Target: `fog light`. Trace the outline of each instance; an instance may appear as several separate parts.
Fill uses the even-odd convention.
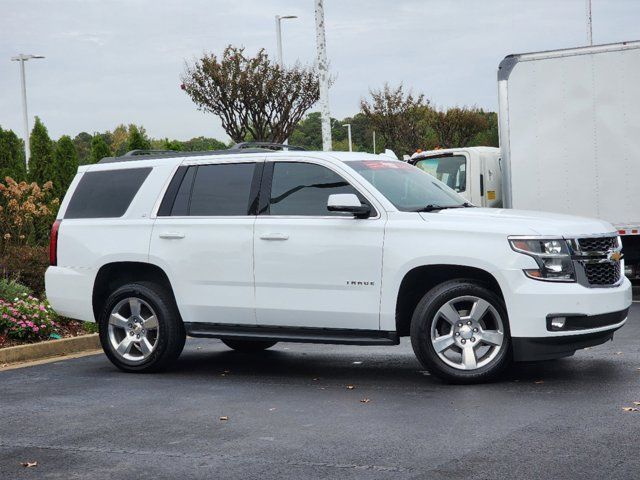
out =
[[[554,330],[560,330],[564,329],[566,322],[566,317],[555,317],[551,319],[551,329]]]

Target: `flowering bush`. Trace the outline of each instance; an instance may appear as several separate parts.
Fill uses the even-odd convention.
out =
[[[12,301],[8,301],[0,299],[0,332],[12,339],[26,341],[33,341],[45,339],[55,332],[58,326],[56,315],[46,301],[42,301],[37,298],[30,295],[26,295],[21,298],[16,298]]]

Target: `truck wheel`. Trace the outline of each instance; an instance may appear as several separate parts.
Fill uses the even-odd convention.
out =
[[[485,287],[471,280],[454,280],[443,283],[426,293],[417,306],[412,317],[411,330],[411,341],[414,352],[419,360],[433,375],[452,383],[479,383],[495,378],[511,361],[507,311],[500,297]]]
[[[237,351],[249,353],[253,352],[257,352],[265,350],[273,346],[278,342],[274,341],[261,341],[247,340],[225,339],[221,339],[223,343],[232,349]]]
[[[155,372],[167,368],[178,358],[184,346],[186,336],[184,327],[172,297],[163,287],[152,282],[139,282],[122,286],[113,292],[107,300],[98,320],[100,340],[104,351],[111,362],[120,369],[127,372]]]

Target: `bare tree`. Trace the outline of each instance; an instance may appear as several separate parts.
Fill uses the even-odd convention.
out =
[[[416,96],[410,91],[405,94],[401,83],[397,88],[391,88],[387,82],[381,90],[370,90],[371,101],[361,99],[361,110],[371,123],[373,128],[384,140],[386,148],[391,148],[398,155],[414,153],[417,148],[422,146],[428,125],[428,120],[431,110],[429,101],[421,94]]]
[[[443,111],[435,111],[431,118],[430,125],[437,137],[440,148],[462,147],[468,146],[472,139],[479,133],[488,129],[490,125],[486,113],[480,109],[463,107],[456,107]]]
[[[191,64],[186,64],[182,78],[183,88],[200,110],[212,113],[220,117],[224,131],[236,142],[248,140],[276,142],[281,143],[289,137],[305,113],[319,98],[318,76],[315,69],[298,64],[289,68],[283,68],[271,61],[262,48],[254,57],[245,57],[244,48],[229,45],[224,51],[222,58],[218,59],[214,54],[206,54],[200,59]]]

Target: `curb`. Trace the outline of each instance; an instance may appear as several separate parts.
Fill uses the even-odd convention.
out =
[[[32,361],[55,356],[59,356],[87,351],[100,349],[100,343],[98,334],[89,334],[75,337],[46,341],[38,343],[8,347],[0,350],[0,364],[7,364],[11,363]]]

